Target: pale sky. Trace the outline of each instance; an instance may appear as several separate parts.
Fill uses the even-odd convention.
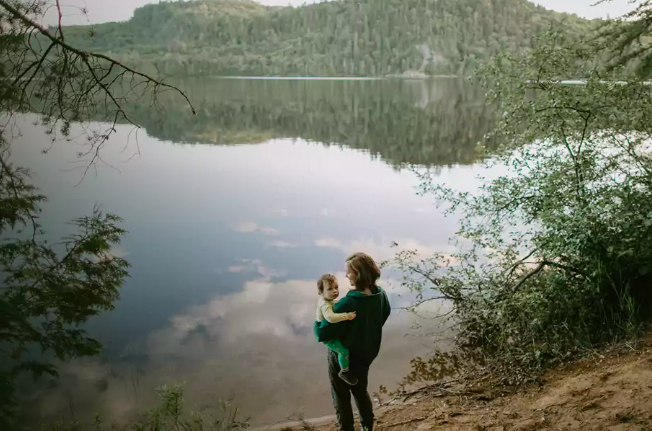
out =
[[[128,20],[136,8],[149,3],[158,3],[158,0],[62,0],[61,2],[64,7],[64,24],[83,24],[88,22],[86,17],[82,16],[79,10],[80,7],[86,7],[88,14],[88,20],[92,23],[98,23],[110,21],[121,21]],[[535,0],[534,2],[553,10],[574,13],[587,18],[606,17],[609,13],[612,17],[621,15],[632,8],[628,0],[613,0],[609,3],[596,6],[591,6],[599,0]],[[298,6],[311,0],[260,0],[261,3],[268,5],[288,5]],[[45,22],[51,24],[56,23],[56,14],[51,9]]]

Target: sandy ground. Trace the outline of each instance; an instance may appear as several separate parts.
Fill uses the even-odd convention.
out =
[[[496,431],[519,430],[652,430],[652,336],[634,347],[625,345],[546,373],[538,384],[534,384],[511,393],[481,385],[477,387],[456,387],[452,384],[427,388],[404,396],[377,410],[377,430],[398,431],[428,431],[487,430]],[[313,422],[296,426],[305,430],[332,431],[337,430],[333,418],[321,418]]]

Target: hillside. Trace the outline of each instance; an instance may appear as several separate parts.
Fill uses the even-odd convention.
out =
[[[128,22],[100,24],[92,28],[80,26],[68,27],[66,37],[83,48],[108,53],[139,68],[166,75],[188,76],[197,75],[289,75],[322,76],[347,75],[383,76],[415,71],[428,74],[463,73],[479,60],[485,59],[503,50],[515,51],[532,48],[536,34],[552,25],[563,28],[571,35],[577,35],[592,24],[575,16],[553,12],[523,0],[346,0],[319,3],[295,8],[266,7],[249,0],[203,0],[197,1],[160,2],[137,9]]]
[[[625,344],[610,352],[595,352],[592,357],[546,373],[538,382],[529,387],[513,391],[508,388],[497,388],[485,382],[471,382],[467,385],[451,383],[430,386],[395,398],[377,410],[377,422],[374,428],[379,431],[523,431],[546,430],[648,430],[652,421],[652,360],[651,355],[652,341],[649,337],[639,345]],[[314,421],[283,424],[265,429],[269,431],[337,431],[333,418],[321,418]]]

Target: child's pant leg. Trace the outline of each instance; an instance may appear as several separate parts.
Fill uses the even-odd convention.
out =
[[[349,366],[349,352],[347,348],[343,346],[339,340],[335,339],[330,341],[324,342],[327,347],[338,354],[338,360],[341,370],[348,370]]]

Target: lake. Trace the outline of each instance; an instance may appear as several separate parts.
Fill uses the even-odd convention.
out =
[[[159,99],[161,110],[151,109],[147,101],[129,107],[142,129],[122,124],[102,152],[102,161],[81,180],[84,165],[75,159],[84,141],[56,141],[46,155],[50,142],[31,114],[16,119],[13,161],[33,169],[35,183],[50,199],[44,206],[43,224],[53,238],[67,233],[67,220],[90,213],[95,204],[124,218],[123,226],[129,231],[116,254],[126,257],[133,267],[115,310],[91,320],[87,329],[107,346],[102,356],[61,364],[61,378],[24,393],[34,410],[31,417],[91,418],[95,413],[119,420],[152,405],[155,388],[166,383],[185,382],[188,402],[198,408],[215,409],[220,399],[231,399],[254,424],[269,424],[297,414],[314,417],[332,414],[326,366],[326,348],[315,341],[311,330],[317,301],[316,280],[324,272],[334,272],[345,286],[344,260],[353,251],[365,251],[378,260],[390,259],[397,250],[417,248],[422,252],[451,251],[448,239],[456,230],[456,219],[444,217],[429,197],[416,195],[419,180],[413,170],[430,170],[439,180],[460,186],[471,185],[484,149],[484,135],[490,128],[490,112],[480,90],[455,79],[420,81],[273,80],[213,79],[180,82],[198,110],[195,117],[179,99],[167,93]],[[386,326],[381,354],[372,368],[370,392],[382,385],[392,388],[409,372],[409,360],[432,350],[436,320],[416,317],[397,308],[410,304],[410,293],[401,291],[397,275],[385,270],[381,285],[387,287],[394,311]]]

